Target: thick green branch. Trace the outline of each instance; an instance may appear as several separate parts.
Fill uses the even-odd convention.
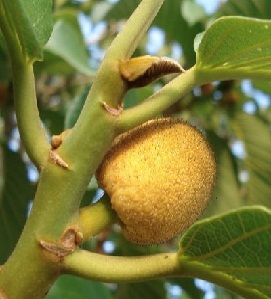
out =
[[[86,207],[80,209],[79,216],[79,227],[80,231],[83,235],[83,241],[88,240],[93,237],[99,233],[104,229],[117,221],[117,216],[114,210],[112,209],[110,201],[107,195],[106,195],[96,203]]]
[[[79,250],[64,258],[63,269],[64,273],[73,274],[84,278],[106,282],[132,282],[179,275],[180,271],[180,265],[178,259],[178,255],[175,253],[165,253],[148,256],[130,257],[108,256],[89,252],[83,250]]]
[[[0,272],[0,282],[1,288],[7,292],[12,299],[29,299],[40,298],[47,290],[59,273],[59,258],[51,253],[46,251],[39,245],[42,242],[58,245],[61,241],[62,236],[65,231],[70,228],[76,230],[80,235],[79,226],[79,208],[82,197],[87,187],[88,183],[104,154],[112,137],[112,126],[102,114],[99,114],[100,110],[91,109],[89,118],[93,119],[93,124],[88,133],[89,133],[91,142],[88,149],[88,159],[87,164],[77,163],[75,166],[72,159],[67,161],[69,164],[69,169],[64,169],[48,161],[46,166],[42,169],[38,187],[31,212],[19,241],[13,253],[3,268]],[[20,274],[23,268],[24,279],[22,280]],[[76,155],[76,151],[72,154]],[[39,278],[37,282],[37,275]]]
[[[129,58],[130,56],[138,45],[139,41],[146,32],[157,13],[164,0],[151,1],[147,0],[143,0],[127,22],[122,30],[110,46],[100,67],[98,73],[89,93],[86,102],[79,118],[74,128],[61,147],[60,152],[69,160],[72,155],[73,159],[80,160],[80,163],[85,164],[88,158],[89,145],[93,141],[89,139],[88,133],[93,124],[94,120],[89,117],[89,111],[93,109],[103,109],[106,116],[112,120],[111,123],[113,126],[116,117],[105,111],[103,103],[116,109],[118,109],[122,102],[125,94],[127,90],[127,86],[121,77],[119,69],[119,60]],[[81,147],[77,147],[79,143]],[[73,155],[76,151],[77,155]]]
[[[180,99],[200,83],[196,79],[195,68],[193,67],[184,73],[180,75],[166,85],[160,90],[156,93],[137,106],[126,110],[120,115],[117,121],[117,126],[120,132],[123,132],[132,128],[148,120],[157,116]]]

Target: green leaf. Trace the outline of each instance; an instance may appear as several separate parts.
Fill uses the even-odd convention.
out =
[[[3,7],[5,11],[6,18],[11,29],[16,36],[22,50],[26,55],[34,60],[37,59],[41,59],[42,55],[42,49],[48,40],[52,30],[53,25],[52,16],[52,0],[3,0]]]
[[[271,212],[263,207],[247,207],[224,214],[218,217],[214,217],[200,221],[193,225],[183,236],[180,241],[179,258],[185,275],[197,277],[210,281],[227,288],[245,298],[262,299],[271,298],[271,253],[270,249],[271,221]]]
[[[86,49],[86,46],[84,42],[82,37],[82,33],[79,31],[68,22],[63,20],[58,20],[55,25],[51,37],[48,42],[45,48],[47,52],[48,51],[58,56],[64,60],[76,70],[86,75],[90,76],[94,75],[94,71],[90,68],[89,59]]]
[[[34,198],[34,189],[27,177],[26,167],[19,154],[11,151],[6,146],[2,146],[4,167],[4,185],[0,199],[0,234],[1,238],[0,249],[0,264],[4,263],[11,253],[15,246],[21,233],[27,217],[28,202]]]
[[[271,208],[271,183],[271,146],[270,129],[265,122],[255,115],[249,115],[245,113],[237,113],[231,122],[235,135],[244,142],[246,152],[246,156],[244,162],[246,167],[249,172],[249,180],[247,186],[247,200],[248,204],[261,204]]]
[[[218,74],[224,78],[252,78],[267,79],[271,78],[271,65],[270,61],[271,55],[271,21],[239,17],[223,17],[214,22],[208,29],[203,36],[197,52],[197,62],[196,64],[199,75],[206,76],[208,72],[213,72],[214,78],[219,78]]]
[[[215,18],[228,15],[248,16],[251,17],[265,19],[270,19],[271,17],[271,4],[270,0],[247,0],[243,1],[237,0],[228,0],[220,6],[220,7],[215,15]]]
[[[63,299],[61,298],[70,299],[97,299],[95,298],[109,299],[111,298],[110,293],[108,289],[104,284],[90,281],[80,278],[67,275],[62,275],[56,282],[46,297],[46,299]]]
[[[226,141],[218,136],[214,132],[208,131],[208,140],[210,141],[213,151],[214,149],[217,165],[217,178],[214,192],[213,193],[213,197],[205,213],[207,215],[211,215],[228,211],[234,208],[240,207],[244,204],[244,200],[241,197],[240,191],[240,187],[237,179],[237,175],[236,162],[230,150]]]

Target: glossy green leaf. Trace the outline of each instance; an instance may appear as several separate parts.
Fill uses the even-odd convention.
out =
[[[56,282],[46,297],[46,299],[64,299],[62,298],[69,299],[97,299],[95,298],[109,299],[111,298],[110,293],[108,289],[104,284],[90,281],[80,278],[67,275],[62,275]]]
[[[271,212],[265,208],[261,207],[251,207],[237,210],[215,217],[200,221],[193,225],[183,236],[180,241],[180,262],[186,275],[198,277],[215,283],[223,286],[245,298],[250,299],[266,299],[271,297],[271,253],[270,249],[271,223]]]
[[[27,170],[19,154],[11,151],[6,146],[2,146],[4,167],[4,185],[0,199],[0,236],[1,240],[0,245],[0,264],[4,263],[11,253],[15,246],[21,233],[27,217],[27,212],[29,203],[34,197],[34,189],[27,177]]]
[[[210,71],[217,77],[221,76],[225,78],[229,77],[234,78],[255,78],[264,79],[271,78],[271,21],[239,17],[223,17],[214,22],[207,30],[203,36],[197,52],[197,61],[196,65],[199,72],[203,72],[202,76]]]
[[[229,0],[224,3],[221,6],[215,14],[215,17],[219,17],[227,15],[231,15],[246,16],[257,18],[266,19],[270,19],[271,17],[271,4],[270,0]]]
[[[63,20],[59,20],[55,25],[51,36],[45,48],[47,50],[63,59],[77,71],[89,76],[93,75],[94,73],[90,66],[89,59],[86,49],[86,46],[82,38],[82,34],[68,22]]]
[[[3,4],[4,12],[10,28],[14,32],[11,34],[16,34],[19,43],[22,49],[30,58],[34,59],[40,59],[42,55],[42,48],[48,40],[52,30],[53,25],[52,14],[52,0],[2,0]]]
[[[271,134],[269,128],[265,122],[255,115],[249,115],[245,113],[237,113],[231,122],[235,135],[244,142],[246,152],[246,156],[244,162],[249,174],[249,180],[247,186],[247,202],[250,204],[263,204],[271,209]]]

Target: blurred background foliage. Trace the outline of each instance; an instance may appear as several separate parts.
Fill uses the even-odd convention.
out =
[[[184,119],[201,128],[209,140],[215,152],[218,165],[217,185],[211,202],[203,217],[212,215],[245,205],[258,204],[271,208],[271,140],[270,136],[271,112],[270,100],[271,86],[270,82],[259,82],[247,80],[215,82],[196,88],[190,93],[164,112],[164,116],[171,116]],[[35,63],[36,87],[41,118],[49,138],[54,134],[58,134],[75,123],[97,69],[106,50],[140,0],[121,0],[117,1],[101,0],[78,1],[74,0],[54,0],[54,29],[51,37],[44,50],[44,61]],[[0,203],[0,264],[4,263],[14,247],[26,220],[38,181],[38,173],[29,160],[20,141],[14,112],[10,66],[4,40],[0,31],[0,136],[1,140],[0,183],[1,190]],[[221,16],[232,15],[246,16],[267,19],[271,18],[271,0],[230,0],[226,1],[166,0],[148,33],[137,48],[135,56],[148,54],[171,57],[181,63],[186,70],[195,63],[196,56],[193,49],[195,35],[203,31],[215,19]],[[190,298],[195,299],[206,298],[238,298],[219,287],[190,278],[180,278],[121,285],[91,282],[69,276],[62,276],[47,295],[48,299],[68,298],[164,299]],[[114,226],[84,245],[85,248],[101,253],[123,255],[139,255],[157,252],[177,250],[178,241],[174,240],[164,245],[147,247],[133,245],[124,240],[118,226]],[[125,107],[130,107],[142,101],[169,81],[172,77],[168,76],[145,88],[131,90],[126,96]],[[99,198],[102,193],[93,177],[81,205],[87,205]]]

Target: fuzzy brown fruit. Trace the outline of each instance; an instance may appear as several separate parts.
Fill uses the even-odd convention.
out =
[[[117,213],[120,220],[124,235],[130,242],[145,244],[163,243],[183,232],[196,220],[206,207],[211,195],[215,179],[216,167],[213,153],[204,136],[194,127],[185,122],[168,118],[164,118],[157,120],[152,120],[117,137],[98,169],[96,174],[99,185],[107,192],[111,199],[112,206]]]

